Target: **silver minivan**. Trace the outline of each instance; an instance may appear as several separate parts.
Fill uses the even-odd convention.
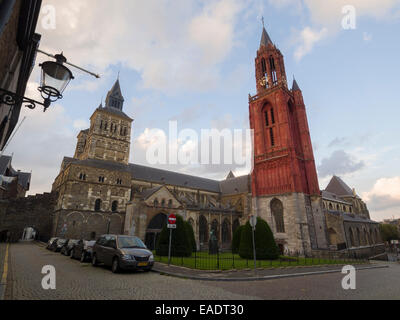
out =
[[[154,257],[151,251],[149,251],[143,242],[138,237],[122,235],[103,235],[98,239],[93,247],[92,256],[92,265],[95,266],[102,264],[107,266],[111,266],[113,273],[117,273],[122,270],[139,270],[150,271],[154,265]]]

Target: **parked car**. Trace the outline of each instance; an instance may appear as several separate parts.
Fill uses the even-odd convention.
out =
[[[61,254],[68,256],[70,256],[72,248],[77,244],[83,240],[69,240],[67,244],[63,246],[61,250]]]
[[[93,247],[96,242],[97,241],[81,241],[73,247],[70,255],[71,259],[79,259],[83,263],[89,261],[91,261]]]
[[[96,266],[99,264],[103,264],[111,267],[113,273],[117,273],[122,270],[139,270],[150,271],[154,264],[154,257],[151,251],[149,251],[143,242],[138,237],[118,235],[103,235],[98,239],[93,248],[92,259],[92,265]]]
[[[46,248],[46,249],[50,250],[51,247],[54,242],[58,240],[58,238],[51,238],[48,242]]]
[[[56,239],[58,240],[54,241],[50,247],[50,250],[56,252],[60,252],[63,246],[67,244],[68,243],[68,239]]]

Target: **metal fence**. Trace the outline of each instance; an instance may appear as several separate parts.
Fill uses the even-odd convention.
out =
[[[181,266],[194,269],[205,270],[229,270],[250,269],[254,268],[254,259],[243,259],[237,254],[230,252],[219,252],[213,255],[206,252],[193,252],[191,256],[171,256],[171,265]],[[256,268],[273,268],[286,267],[307,266],[330,265],[337,265],[356,264],[367,263],[369,260],[361,257],[353,256],[340,257],[334,252],[326,252],[322,255],[318,256],[314,255],[306,257],[298,252],[288,252],[286,255],[282,256],[275,260],[256,260]],[[155,251],[155,262],[168,263],[168,257],[166,256],[158,255]]]

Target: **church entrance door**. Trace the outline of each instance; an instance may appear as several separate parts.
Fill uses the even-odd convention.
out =
[[[161,213],[157,215],[150,221],[150,222],[147,228],[146,233],[145,243],[148,249],[151,250],[155,250],[157,241],[159,236],[163,228],[167,223],[167,215],[162,213]]]

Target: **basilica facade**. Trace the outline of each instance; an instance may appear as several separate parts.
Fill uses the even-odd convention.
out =
[[[157,238],[170,213],[179,214],[193,226],[198,248],[203,249],[207,247],[211,230],[216,235],[221,249],[229,249],[234,231],[249,220],[250,215],[256,215],[267,221],[274,233],[277,242],[282,252],[291,251],[308,254],[316,250],[338,250],[365,247],[372,247],[381,243],[377,229],[379,225],[371,220],[365,202],[339,178],[335,176],[325,191],[320,191],[304,101],[300,86],[294,81],[292,87],[288,87],[283,55],[273,43],[264,27],[260,45],[255,62],[257,87],[257,94],[249,97],[250,128],[254,130],[254,162],[252,174],[236,177],[231,171],[223,182],[129,163],[131,132],[133,119],[123,111],[124,100],[118,79],[109,92],[104,105],[100,105],[94,112],[90,120],[90,128],[79,133],[74,157],[64,157],[60,172],[53,185],[53,192],[59,196],[54,214],[53,235],[70,238],[93,239],[106,233],[135,235],[143,239],[150,250],[154,248]]]

